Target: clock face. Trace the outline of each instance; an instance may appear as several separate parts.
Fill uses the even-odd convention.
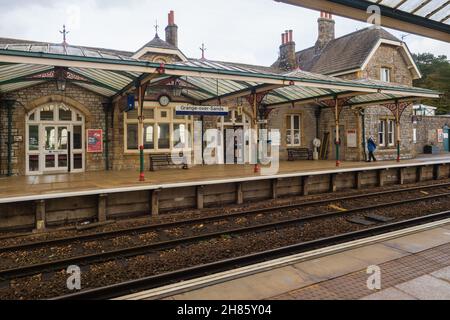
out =
[[[169,105],[170,101],[170,98],[168,96],[164,95],[163,95],[159,97],[159,101],[160,105],[165,106]]]

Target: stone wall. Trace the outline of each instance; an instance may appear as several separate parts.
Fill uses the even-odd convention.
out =
[[[358,161],[363,159],[362,149],[361,145],[362,141],[361,134],[361,121],[357,111],[349,108],[344,108],[340,115],[340,136],[342,141],[340,151],[340,159],[350,161]],[[335,118],[334,111],[329,108],[322,110],[320,122],[320,139],[323,139],[325,133],[329,133],[330,137],[328,147],[328,159],[332,160],[336,160],[335,141]],[[350,147],[347,140],[347,130],[356,130],[357,134],[357,147]]]
[[[360,75],[360,77],[365,78],[380,80],[380,69],[383,67],[391,69],[391,82],[405,85],[412,86],[413,78],[412,74],[409,68],[407,63],[404,58],[399,52],[397,46],[382,44],[374,55],[369,62],[367,66]]]
[[[277,107],[272,111],[270,113],[268,119],[268,129],[279,129],[281,142],[280,151],[280,160],[287,160],[288,157],[287,152],[287,148],[286,117],[290,114],[299,114],[301,119],[301,145],[312,150],[313,148],[312,142],[316,137],[316,118],[315,113],[318,107],[311,105],[297,106],[288,105],[290,106],[283,106]]]
[[[445,125],[450,126],[450,116],[431,116],[429,117],[422,117],[422,119],[412,126],[417,129],[417,140],[414,146],[416,153],[419,154],[423,153],[425,145],[431,144],[439,147],[441,152],[445,150],[444,146],[444,142],[438,142],[438,129],[443,129]]]
[[[401,144],[401,159],[409,159],[415,157],[416,155],[413,145],[412,106],[409,106],[404,112],[401,118],[400,124]],[[365,109],[366,138],[372,136],[377,144],[378,146],[378,121],[381,119],[395,119],[391,111],[382,106],[373,106]],[[397,156],[397,150],[396,145],[397,137],[395,137],[395,145],[390,147],[377,147],[376,155],[377,159],[384,160],[394,160]],[[397,134],[395,130],[393,134]]]
[[[91,92],[80,87],[69,83],[64,92],[58,91],[55,83],[51,83],[42,84],[20,90],[3,95],[2,98],[7,99],[14,99],[18,101],[14,104],[13,117],[13,128],[12,133],[14,137],[22,137],[22,142],[15,142],[12,147],[12,170],[15,175],[21,175],[25,174],[25,141],[26,137],[25,124],[25,115],[40,104],[53,101],[62,101],[84,114],[86,119],[85,129],[101,129],[105,130],[105,116],[102,104],[107,102],[106,98]],[[7,129],[8,125],[6,108],[0,109],[1,153],[1,174],[6,174],[7,166],[7,149],[5,143],[7,139]],[[91,154],[85,153],[86,157],[86,171],[105,170],[105,153]]]

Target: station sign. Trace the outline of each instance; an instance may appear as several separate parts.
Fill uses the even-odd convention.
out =
[[[177,106],[176,109],[176,114],[177,116],[188,115],[198,115],[202,116],[206,115],[219,116],[225,116],[229,115],[229,109],[228,107],[218,106],[197,106],[190,105],[186,106]]]

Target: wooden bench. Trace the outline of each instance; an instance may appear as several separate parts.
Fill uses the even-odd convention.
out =
[[[287,149],[288,153],[288,161],[305,160],[312,160],[313,158],[313,156],[312,151],[307,148],[289,148],[291,149]]]
[[[152,154],[149,156],[150,164],[150,171],[155,171],[155,167],[161,167],[178,166],[182,166],[183,169],[188,169],[188,167],[186,159],[182,153],[181,152],[179,156],[174,156],[170,154]]]

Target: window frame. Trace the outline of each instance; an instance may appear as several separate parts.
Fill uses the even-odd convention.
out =
[[[381,147],[385,147],[386,145],[386,123],[385,119],[379,119],[378,124],[378,145]]]
[[[394,120],[392,119],[387,119],[386,122],[387,132],[386,130],[387,137],[386,141],[388,146],[391,147],[395,146],[395,138],[396,125]],[[392,142],[391,140],[392,137]],[[391,126],[392,124],[392,128]]]
[[[188,132],[189,128],[193,129],[193,116],[184,116],[181,118],[175,116],[175,107],[184,104],[177,104],[171,103],[167,106],[160,106],[158,102],[144,102],[144,113],[149,110],[153,110],[153,118],[144,118],[142,125],[137,118],[129,118],[129,113],[125,112],[123,117],[124,125],[123,131],[124,133],[124,154],[135,154],[139,153],[139,149],[132,149],[128,149],[127,129],[129,124],[137,124],[138,128],[138,137],[142,136],[145,141],[144,132],[144,125],[153,125],[153,148],[148,148],[144,149],[144,153],[148,154],[159,153],[169,153],[173,151],[188,152],[192,151],[193,141],[192,142],[193,136],[192,132]],[[176,148],[174,138],[174,126],[178,124],[183,124],[186,126],[185,141],[188,141],[184,148]],[[169,124],[169,148],[159,148],[159,132],[158,128],[160,124]],[[167,117],[162,117],[160,113],[167,112]],[[138,148],[139,148],[139,140],[138,142]],[[137,108],[136,106],[135,113]]]
[[[378,134],[378,146],[381,147],[388,148],[392,148],[396,146],[397,137],[396,136],[396,124],[395,119],[389,117],[387,118],[382,118],[378,120],[377,128]],[[384,125],[383,126],[383,131],[380,130],[380,124]],[[382,143],[380,138],[381,138],[383,139]]]
[[[380,80],[384,82],[390,83],[392,78],[392,72],[391,68],[387,67],[381,67],[380,70]],[[386,79],[384,79],[384,76],[386,76]]]
[[[285,130],[286,138],[285,142],[287,147],[300,147],[303,145],[302,142],[302,114],[298,113],[294,113],[296,114],[290,114],[286,115],[286,125]],[[298,144],[294,143],[295,141],[295,132],[298,131],[299,137],[299,142]],[[298,129],[295,128],[294,123],[295,125],[295,120],[294,120],[297,116],[298,118]],[[288,143],[288,137],[291,137],[290,143]],[[290,124],[290,128],[288,130],[288,124]]]

